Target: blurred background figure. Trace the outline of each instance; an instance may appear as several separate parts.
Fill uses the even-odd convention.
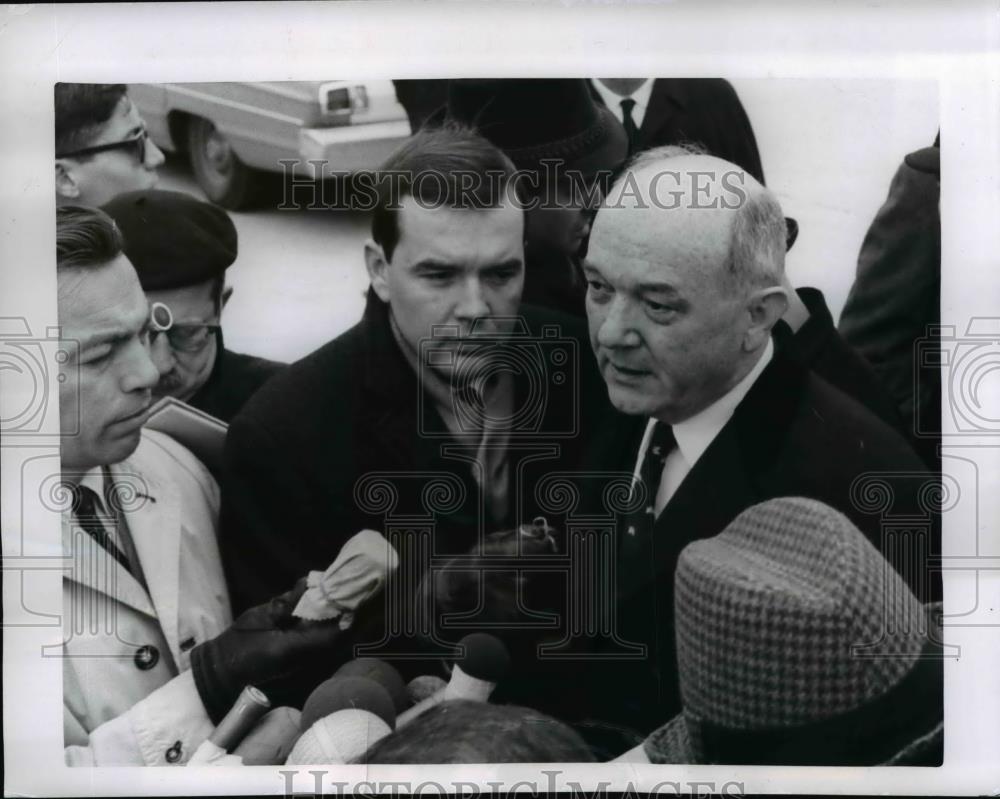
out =
[[[683,712],[649,736],[642,748],[619,759],[662,763],[819,766],[941,765],[943,754],[943,666],[939,624],[940,604],[922,606],[897,574],[849,519],[822,503],[800,498],[781,498],[750,507],[716,537],[692,543],[680,554],[675,576],[675,627]]]
[[[100,206],[122,192],[154,187],[158,181],[157,168],[164,163],[164,154],[149,138],[143,120],[127,96],[125,84],[95,84],[57,83],[55,87],[55,177],[57,205]]]
[[[861,247],[856,278],[839,321],[842,336],[870,362],[897,404],[906,428],[921,455],[931,468],[940,469],[941,369],[936,365],[916,366],[915,342],[929,335],[929,328],[940,322],[941,227],[939,206],[940,186],[940,134],[932,146],[908,154],[891,182],[888,197],[873,221]],[[932,434],[923,438],[914,435],[916,431]]]
[[[234,289],[226,286],[226,270],[235,262],[238,250],[237,231],[225,210],[183,193],[148,189],[121,195],[102,207],[116,223],[125,240],[124,251],[138,273],[141,285],[150,303],[155,304],[153,318],[157,325],[170,327],[151,334],[151,353],[161,375],[153,396],[173,396],[227,423],[267,379],[283,367],[280,363],[230,351],[224,347],[220,316]]]
[[[591,220],[614,174],[626,160],[628,144],[624,128],[613,114],[594,100],[585,79],[472,79],[450,81],[446,117],[472,126],[503,151],[526,176],[522,182],[530,206],[526,217],[524,302],[584,316],[585,285],[579,265],[590,230]]]
[[[699,144],[710,154],[731,162],[745,169],[763,186],[765,180],[756,140],[748,117],[734,88],[726,80],[702,78],[600,78],[590,80],[594,96],[621,121],[628,136],[630,155],[658,146],[691,143]]]
[[[402,764],[595,762],[587,746],[573,729],[551,717],[533,710],[512,705],[497,705],[467,700],[452,700],[440,704],[429,710],[407,726],[383,738],[360,757],[355,762]]]

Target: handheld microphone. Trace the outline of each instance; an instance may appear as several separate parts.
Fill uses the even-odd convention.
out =
[[[300,736],[302,729],[300,722],[301,714],[298,709],[282,706],[268,712],[231,753],[242,758],[244,765],[278,765],[283,764]]]
[[[301,728],[307,730],[320,719],[343,709],[362,709],[370,712],[382,719],[391,728],[396,722],[396,713],[392,698],[380,684],[371,679],[360,677],[342,677],[335,675],[319,685],[310,695],[304,704],[301,719]]]
[[[285,763],[289,765],[328,765],[349,763],[391,732],[390,727],[378,715],[362,709],[343,709],[322,718],[304,732],[295,745]]]
[[[449,682],[445,687],[412,707],[397,718],[396,729],[403,727],[431,707],[444,701],[455,699],[466,699],[486,702],[509,666],[510,658],[505,646],[498,638],[485,633],[473,633],[463,638],[460,643],[465,652],[453,666]]]
[[[407,685],[407,692],[410,703],[415,705],[431,696],[446,687],[446,681],[440,677],[435,675],[421,675],[412,679]]]
[[[394,667],[382,660],[371,657],[364,657],[348,661],[335,672],[333,677],[363,677],[373,680],[384,688],[392,699],[396,713],[403,712],[410,704],[405,683],[399,673]]]

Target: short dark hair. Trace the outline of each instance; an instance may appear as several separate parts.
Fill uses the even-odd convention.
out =
[[[97,137],[126,93],[126,84],[104,84],[56,83],[54,91],[55,123],[55,153],[61,153],[81,149],[91,144]]]
[[[580,762],[595,762],[595,757],[581,736],[566,724],[548,715],[523,707],[458,699],[442,702],[423,713],[410,723],[383,738],[357,759],[357,763],[418,764]]]
[[[512,161],[498,148],[470,127],[450,122],[438,127],[422,129],[412,136],[383,163],[376,174],[377,199],[372,218],[372,239],[382,247],[387,261],[391,259],[399,238],[398,212],[401,201],[410,195],[426,206],[490,208],[499,206],[512,188],[517,197],[518,172]],[[472,175],[471,184],[461,182],[463,177]],[[438,179],[428,180],[424,176],[435,175]]]
[[[111,217],[99,209],[79,206],[62,206],[57,209],[57,270],[102,266],[115,259],[123,250],[124,241],[119,230]]]

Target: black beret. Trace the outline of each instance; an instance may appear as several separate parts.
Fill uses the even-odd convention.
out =
[[[227,213],[215,205],[201,201],[185,193],[159,190],[142,190],[119,195],[102,207],[118,226],[124,239],[124,252],[137,271],[143,290],[152,291],[182,287],[207,282],[222,275],[237,257],[237,232]]]

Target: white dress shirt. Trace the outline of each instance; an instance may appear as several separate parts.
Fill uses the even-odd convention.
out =
[[[598,79],[591,79],[592,84],[606,105],[615,115],[619,121],[623,121],[623,110],[621,106],[621,101],[629,96],[635,103],[631,113],[637,129],[641,128],[645,113],[649,103],[653,86],[653,79],[647,78],[643,84],[630,95],[622,96],[610,90]]]
[[[769,339],[762,355],[747,375],[728,392],[713,403],[695,415],[672,426],[677,446],[668,454],[656,494],[654,507],[657,518],[673,496],[687,475],[723,428],[773,357],[773,343]],[[640,446],[633,479],[637,479],[657,420],[651,419],[648,424]]]

